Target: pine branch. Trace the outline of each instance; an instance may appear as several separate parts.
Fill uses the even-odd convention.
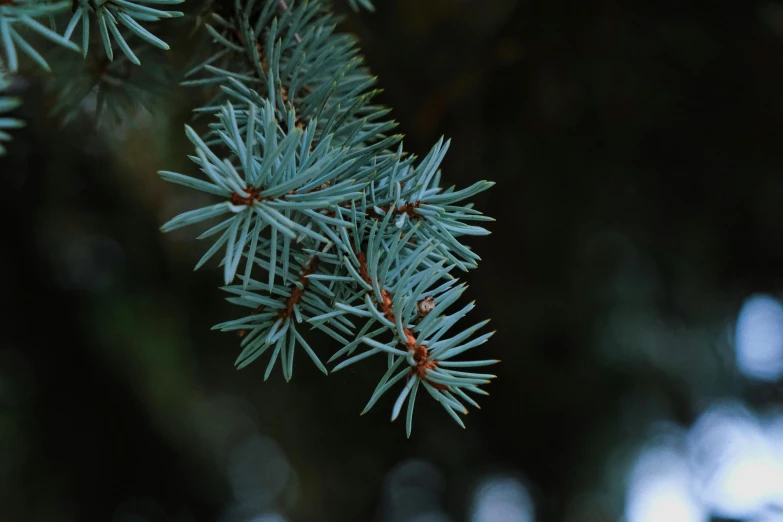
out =
[[[369,357],[384,355],[388,366],[363,412],[369,411],[391,388],[399,387],[391,418],[395,420],[406,406],[406,433],[410,436],[416,398],[421,387],[463,428],[461,416],[494,375],[471,370],[498,362],[493,359],[461,360],[462,354],[485,343],[494,332],[480,333],[488,320],[466,327],[456,326],[475,304],[457,305],[466,288],[454,275],[476,267],[480,259],[464,239],[489,233],[482,225],[491,219],[473,208],[470,198],[494,185],[484,180],[462,189],[442,185],[441,166],[450,144],[441,138],[421,160],[406,153],[387,108],[374,104],[376,79],[365,66],[354,37],[337,31],[338,19],[324,0],[238,0],[207,15],[202,30],[211,43],[210,52],[185,73],[183,85],[207,90],[209,101],[193,111],[208,120],[202,132],[185,125],[185,133],[194,148],[192,173],[160,171],[162,179],[207,194],[214,201],[174,217],[160,228],[165,232],[208,222],[209,228],[197,237],[206,243],[196,270],[209,262],[221,266],[227,301],[244,309],[244,314],[213,327],[239,336],[241,350],[235,365],[241,369],[266,356],[265,380],[279,362],[285,380],[292,379],[295,353],[302,350],[324,374],[328,370],[308,339],[316,333],[341,345],[328,359],[335,372]],[[166,9],[183,0],[76,0],[72,3],[25,0],[0,0],[0,41],[11,72],[18,70],[18,50],[49,71],[49,65],[20,34],[25,28],[61,46],[56,69],[66,71],[56,75],[47,88],[56,95],[55,113],[73,120],[91,92],[98,91],[96,114],[106,111],[125,122],[161,86],[166,66],[146,58],[142,69],[140,55],[155,47],[166,50],[169,46],[145,28],[148,23],[183,15]],[[10,138],[6,130],[21,125],[18,120],[0,117],[0,142]],[[97,24],[102,47],[89,55],[92,21]],[[55,18],[72,7],[63,37],[56,32]],[[2,97],[0,112],[19,106],[15,99]],[[351,7],[373,9],[368,0],[349,0]],[[70,40],[81,23],[81,49]],[[79,49],[87,61],[78,66],[74,60]],[[47,17],[50,28],[35,19]],[[114,57],[114,44],[123,52]]]
[[[299,331],[305,323],[338,341],[342,346],[328,362],[348,356],[335,371],[374,355],[387,354],[388,367],[364,411],[368,411],[390,388],[405,379],[391,415],[394,421],[407,400],[406,431],[410,436],[415,399],[421,385],[461,426],[466,404],[478,406],[468,394],[482,394],[480,387],[495,376],[456,369],[492,365],[496,360],[457,361],[452,359],[486,342],[493,332],[475,335],[486,320],[445,338],[474,303],[448,313],[465,290],[450,273],[476,267],[479,258],[460,238],[489,233],[471,222],[491,221],[465,201],[493,184],[484,180],[462,190],[441,187],[440,166],[449,145],[441,139],[419,163],[404,154],[400,136],[386,135],[396,124],[383,120],[388,110],[371,104],[375,78],[364,68],[353,38],[335,32],[336,18],[319,2],[302,3],[268,0],[259,4],[236,2],[232,16],[214,15],[206,28],[216,52],[187,73],[184,85],[211,88],[212,100],[195,112],[219,116],[202,137],[188,126],[185,132],[197,148],[196,161],[206,180],[162,171],[163,178],[221,197],[222,202],[177,216],[163,227],[165,231],[220,216],[232,214],[199,237],[218,237],[197,266],[221,250],[225,283],[233,281],[244,257],[242,284],[227,287],[230,302],[251,309],[250,315],[215,326],[220,330],[240,332],[242,352],[236,363],[241,369],[271,350],[265,380],[280,357],[285,378],[291,379],[294,348],[299,344],[323,372],[324,366]],[[359,345],[370,348],[354,355]]]
[[[0,54],[4,59],[8,71],[15,73],[20,70],[20,57],[24,55],[46,72],[52,72],[52,68],[43,55],[47,49],[36,48],[27,36],[32,35],[54,44],[60,49],[81,52],[84,59],[88,59],[91,18],[97,23],[104,54],[93,55],[93,65],[86,67],[77,64],[67,55],[56,55],[58,67],[68,72],[54,77],[47,87],[55,91],[58,99],[53,110],[53,116],[63,116],[66,123],[79,114],[82,102],[90,92],[97,92],[96,119],[104,112],[111,112],[116,119],[125,118],[130,112],[128,105],[145,105],[149,96],[155,92],[156,82],[148,79],[162,76],[152,69],[153,73],[145,76],[146,81],[127,81],[127,74],[115,74],[125,63],[140,64],[139,51],[134,38],[168,51],[169,46],[140,24],[184,16],[182,12],[162,10],[149,5],[168,5],[181,4],[184,0],[64,0],[0,0]],[[68,10],[72,11],[63,36],[57,32],[57,20],[64,18]],[[82,27],[81,47],[70,40],[79,23]],[[115,61],[113,43],[122,51],[122,59]],[[7,140],[7,133],[2,133],[2,139]]]

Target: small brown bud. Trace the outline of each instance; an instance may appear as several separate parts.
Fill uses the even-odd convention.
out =
[[[424,317],[430,313],[434,309],[435,305],[435,301],[432,296],[428,296],[421,300],[417,304],[417,312],[420,317]]]

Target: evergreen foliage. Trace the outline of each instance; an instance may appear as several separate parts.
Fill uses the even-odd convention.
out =
[[[466,289],[454,275],[476,267],[480,259],[463,239],[488,234],[482,223],[491,220],[473,208],[470,198],[493,185],[485,180],[459,190],[442,183],[440,166],[450,144],[440,140],[421,161],[405,152],[386,108],[373,103],[375,79],[365,67],[354,38],[336,31],[338,19],[323,1],[235,0],[232,5],[217,4],[202,25],[211,42],[210,52],[185,74],[183,85],[207,90],[209,101],[194,111],[208,120],[203,133],[186,124],[185,132],[195,151],[190,157],[200,174],[160,171],[162,179],[211,195],[215,203],[180,214],[162,226],[163,232],[209,222],[200,236],[205,251],[196,269],[211,261],[220,264],[228,301],[246,310],[240,317],[213,327],[241,336],[238,369],[266,356],[265,380],[278,364],[286,381],[292,377],[295,352],[302,351],[325,374],[324,356],[309,343],[311,329],[338,342],[341,348],[328,359],[336,371],[375,355],[385,356],[387,367],[365,409],[365,413],[391,388],[399,389],[391,414],[395,420],[406,406],[406,431],[410,436],[415,400],[422,386],[461,426],[467,405],[478,406],[471,395],[486,394],[480,387],[495,376],[474,370],[498,362],[492,359],[465,360],[458,356],[486,342],[494,332],[479,333],[488,321],[458,327],[474,303],[452,309]],[[163,50],[169,47],[141,24],[183,15],[162,9],[183,0],[140,0],[76,1],[63,36],[35,20],[60,14],[69,5],[14,0],[0,4],[0,28],[9,69],[17,71],[17,47],[47,70],[49,64],[21,38],[17,28],[24,26],[64,48],[88,56],[91,20],[96,19],[106,58],[100,78],[120,61],[139,65],[138,53],[127,41],[122,31]],[[81,79],[61,74],[57,110],[69,115],[95,82],[88,76]],[[122,104],[143,104],[146,88],[126,81],[114,85],[121,101],[104,97],[101,103],[122,117]],[[0,140],[9,138],[2,130],[19,124],[18,120],[0,118]],[[368,0],[350,0],[351,7],[373,9]],[[16,100],[1,98],[0,111],[15,108]],[[80,23],[82,28],[81,48],[70,41]],[[123,53],[113,56],[112,41]]]
[[[0,156],[4,155],[6,151],[3,142],[10,141],[11,137],[9,131],[13,129],[24,127],[24,122],[19,119],[6,116],[3,114],[19,107],[21,103],[18,98],[1,95],[8,88],[8,81],[0,68]]]
[[[71,38],[77,26],[81,24],[82,29],[81,40],[81,48],[83,55],[87,56],[90,39],[91,12],[94,16],[97,22],[102,43],[109,61],[114,58],[112,40],[116,43],[130,62],[136,65],[140,65],[140,61],[127,42],[119,28],[120,25],[149,44],[164,50],[169,50],[169,46],[142,26],[139,22],[150,22],[183,16],[183,12],[162,10],[149,5],[161,5],[165,6],[180,4],[185,0],[139,0],[132,2],[125,0],[107,0],[103,1],[83,0],[74,0],[75,9],[63,36],[67,39]]]
[[[49,2],[42,2],[35,0],[5,0],[0,3],[0,36],[8,69],[12,72],[18,71],[19,66],[18,53],[26,55],[46,71],[51,71],[50,66],[41,54],[25,39],[25,31],[32,31],[58,45],[78,52],[79,47],[39,21],[37,18],[46,19],[50,25],[55,26],[54,17],[66,11],[70,5],[69,1]]]

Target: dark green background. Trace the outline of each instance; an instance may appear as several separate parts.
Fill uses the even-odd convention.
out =
[[[377,0],[377,13],[350,14],[343,28],[359,35],[365,54],[412,152],[423,155],[442,134],[454,140],[444,163],[444,179],[461,187],[483,178],[498,182],[491,191],[476,198],[477,208],[496,218],[491,236],[471,241],[484,262],[469,276],[468,298],[478,300],[474,320],[490,317],[497,334],[481,350],[503,360],[480,410],[470,412],[465,431],[422,395],[409,441],[400,422],[389,424],[390,396],[364,417],[358,416],[383,370],[382,361],[368,362],[326,378],[301,357],[289,385],[277,372],[265,383],[262,364],[236,372],[237,338],[209,330],[212,324],[235,317],[237,311],[223,301],[216,266],[191,271],[205,247],[187,230],[164,236],[157,228],[174,214],[195,204],[185,190],[165,184],[154,173],[160,169],[190,172],[182,127],[199,98],[194,92],[176,86],[135,129],[92,128],[85,117],[63,129],[44,115],[50,103],[33,75],[20,114],[29,121],[0,162],[0,281],[0,519],[4,521],[130,521],[128,512],[144,513],[149,521],[217,521],[232,499],[221,450],[238,446],[253,430],[275,440],[294,472],[276,502],[290,521],[382,521],[386,474],[405,459],[426,459],[443,473],[443,488],[431,493],[455,521],[466,520],[472,489],[484,473],[507,472],[522,477],[533,495],[538,521],[610,521],[622,515],[624,465],[655,419],[669,419],[687,426],[712,399],[737,395],[756,406],[781,403],[781,386],[753,384],[736,374],[731,347],[732,324],[743,300],[755,292],[780,292],[783,254],[783,4],[748,1],[569,2],[492,0]],[[192,44],[171,37],[171,66],[182,67]],[[258,418],[252,429],[241,419]]]

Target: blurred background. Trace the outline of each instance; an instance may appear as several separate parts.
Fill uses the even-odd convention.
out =
[[[783,2],[561,2],[497,0],[377,0],[377,13],[346,13],[343,29],[359,35],[367,58],[411,152],[422,155],[442,134],[454,140],[444,163],[444,179],[460,187],[488,178],[498,185],[475,200],[479,209],[495,217],[491,235],[471,242],[484,261],[468,278],[475,320],[491,317],[498,334],[482,348],[487,357],[499,357],[498,378],[461,430],[433,401],[420,400],[411,439],[400,422],[390,424],[391,395],[363,417],[358,416],[382,372],[383,361],[368,362],[325,378],[311,364],[299,364],[287,385],[278,371],[263,383],[264,364],[234,371],[239,339],[209,328],[237,315],[221,294],[215,265],[192,272],[205,247],[187,229],[163,236],[157,228],[168,218],[199,203],[192,192],[160,181],[157,169],[194,173],[183,131],[199,94],[175,86],[193,48],[186,39],[171,40],[174,51],[149,58],[171,66],[171,77],[140,78],[154,87],[149,112],[130,111],[118,123],[104,113],[96,127],[88,96],[66,127],[48,115],[58,108],[63,88],[34,76],[14,87],[26,102],[18,114],[28,120],[0,161],[0,279],[0,519],[4,522],[291,522],[304,521],[451,522],[639,522],[783,522],[783,93]],[[157,34],[179,34],[194,22],[187,18]]]

